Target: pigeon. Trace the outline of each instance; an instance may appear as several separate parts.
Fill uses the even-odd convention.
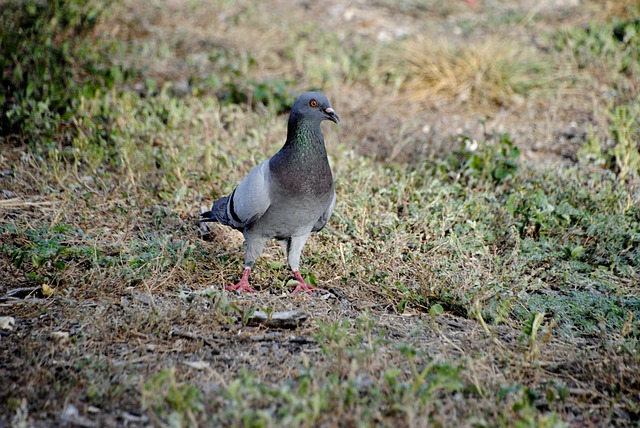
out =
[[[249,276],[252,268],[269,240],[274,239],[280,243],[287,255],[287,261],[298,284],[292,293],[303,291],[310,293],[317,289],[304,281],[299,271],[299,266],[302,249],[311,232],[317,232],[326,225],[335,207],[336,197],[333,178],[320,125],[322,121],[329,120],[337,124],[341,121],[324,94],[317,92],[306,92],[297,98],[292,108],[288,121],[287,138],[282,148],[272,157],[256,166],[238,185],[231,194],[214,201],[211,210],[201,214],[201,221],[217,222],[231,227],[242,232],[246,243],[244,270],[240,282],[225,287],[225,290],[241,292],[257,292],[249,285]]]

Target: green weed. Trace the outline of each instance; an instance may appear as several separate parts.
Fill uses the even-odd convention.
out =
[[[622,105],[614,108],[609,112],[610,128],[613,139],[613,145],[607,148],[600,139],[594,135],[592,129],[590,132],[578,155],[582,162],[599,167],[605,167],[615,172],[621,181],[629,183],[632,188],[640,184],[640,124],[637,119],[640,110],[636,104]]]
[[[227,83],[219,94],[219,98],[222,103],[248,104],[254,107],[263,106],[273,110],[275,114],[281,114],[290,110],[293,104],[292,99],[291,82],[281,80],[258,82],[250,79],[248,80],[238,80]]]
[[[19,229],[10,224],[0,228],[0,233],[3,237],[2,252],[13,264],[17,268],[25,272],[27,278],[37,283],[44,283],[58,285],[69,263],[82,264],[87,267],[103,265],[109,261],[101,255],[102,251],[95,247],[79,243],[85,240],[83,232],[70,225],[60,224],[40,229]]]
[[[351,371],[347,374],[304,366],[297,377],[286,381],[278,386],[273,386],[259,380],[255,374],[244,372],[235,378],[225,391],[225,401],[218,400],[219,410],[212,420],[219,423],[229,423],[235,426],[271,426],[276,424],[283,426],[312,426],[324,421],[330,423],[347,423],[359,426],[365,426],[375,421],[403,420],[409,423],[417,418],[427,417],[429,408],[436,403],[439,397],[462,390],[464,386],[460,377],[461,367],[429,362],[423,367],[418,366],[415,355],[406,355],[412,369],[408,377],[401,368],[392,368],[373,376],[360,371],[366,368],[351,363]]]
[[[490,179],[500,182],[516,175],[518,168],[517,161],[520,155],[520,150],[511,140],[508,133],[489,138],[485,141],[477,142],[467,137],[461,137],[461,149],[452,151],[447,160],[446,170],[452,170],[458,173],[465,184],[473,186],[475,182]]]
[[[512,385],[501,389],[497,396],[497,402],[501,404],[502,408],[509,408],[509,411],[502,411],[499,416],[500,426],[509,427],[513,426],[518,427],[563,427],[567,425],[557,417],[559,416],[553,412],[547,413],[540,413],[535,406],[535,402],[539,397],[537,392],[521,385]]]
[[[92,95],[104,87],[110,87],[123,81],[125,72],[120,67],[105,63],[105,57],[96,52],[107,49],[88,39],[100,16],[111,2],[88,2],[72,0],[58,0],[53,2],[19,1],[10,1],[3,5],[0,20],[4,35],[0,39],[0,70],[13,70],[0,76],[0,103],[3,113],[0,117],[0,128],[4,134],[21,133],[36,135],[54,135],[64,119],[68,120],[71,107],[81,94]]]
[[[360,273],[373,287],[385,291],[401,313],[408,305],[428,312],[435,303],[447,311],[465,314],[472,310],[474,300],[479,298],[490,313],[483,315],[491,322],[502,322],[515,319],[523,323],[536,313],[552,313],[551,318],[563,326],[568,323],[584,334],[591,333],[579,314],[568,311],[550,311],[550,307],[536,303],[536,291],[570,283],[572,288],[589,289],[595,286],[604,291],[598,298],[607,305],[624,307],[609,283],[636,281],[639,268],[640,233],[636,209],[627,205],[628,191],[613,174],[600,171],[582,171],[577,168],[560,171],[535,172],[518,162],[518,151],[505,136],[495,141],[480,143],[473,151],[465,140],[463,148],[444,159],[413,166],[410,172],[392,167],[380,168],[374,179],[354,171],[348,173],[361,188],[367,188],[368,201],[360,200],[355,192],[342,197],[355,205],[369,207],[370,212],[386,212],[366,229],[359,229],[356,211],[347,206],[341,208],[346,215],[352,211],[356,215],[351,221],[342,216],[335,219],[341,231],[361,241],[361,252],[380,251],[385,254],[382,261],[363,268]],[[618,329],[624,321],[627,310],[623,309],[614,317]],[[515,310],[517,301],[524,303],[525,311]],[[344,331],[334,325],[336,332]]]
[[[640,27],[637,20],[630,20],[605,23],[591,24],[585,27],[573,28],[557,36],[555,45],[559,49],[569,49],[573,54],[578,66],[582,68],[588,68],[593,61],[606,61],[614,65],[614,70],[619,73],[638,73],[637,65],[640,58]]]
[[[640,179],[640,123],[637,118],[640,113],[640,107],[636,104],[633,106],[623,106],[615,108],[610,115],[612,123],[611,126],[613,135],[616,143],[611,152],[615,160],[620,180],[624,181],[629,178],[633,178],[638,182]]]
[[[199,425],[197,418],[201,416],[204,409],[202,392],[192,385],[182,383],[177,381],[174,367],[162,370],[146,381],[144,383],[141,389],[142,395],[142,409],[151,412],[161,421],[171,426],[180,427],[194,427]]]

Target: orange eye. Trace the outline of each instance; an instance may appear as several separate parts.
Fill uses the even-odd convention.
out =
[[[314,108],[318,106],[318,102],[314,99],[312,99],[311,101],[310,99],[309,105]]]

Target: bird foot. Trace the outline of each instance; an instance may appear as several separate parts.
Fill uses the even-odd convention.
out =
[[[241,280],[237,283],[233,285],[225,286],[223,290],[231,291],[235,291],[239,293],[244,292],[253,293],[257,293],[257,291],[251,287],[248,281],[248,277],[250,272],[250,268],[246,268],[243,273]]]
[[[257,293],[257,290],[253,289],[248,282],[249,281],[241,281],[234,285],[225,286],[223,290],[231,291],[235,291],[239,293],[244,292],[253,293]]]
[[[315,290],[319,290],[319,288],[306,283],[299,272],[300,271],[296,271],[292,274],[294,274],[294,279],[298,281],[298,284],[291,294],[295,294],[302,291],[307,293],[309,294],[313,294]]]

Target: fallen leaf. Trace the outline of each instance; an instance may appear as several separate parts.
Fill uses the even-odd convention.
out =
[[[51,287],[51,286],[47,284],[43,284],[42,287],[42,294],[46,297],[48,297],[52,295],[55,291],[55,289]]]

